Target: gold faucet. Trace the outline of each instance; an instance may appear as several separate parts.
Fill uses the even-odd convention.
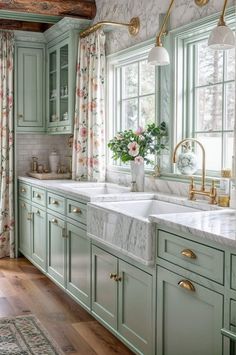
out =
[[[195,195],[199,195],[208,196],[210,199],[210,204],[217,204],[217,191],[215,186],[215,182],[216,181],[212,180],[212,185],[209,191],[206,191],[205,186],[206,170],[205,165],[205,150],[202,144],[197,140],[193,138],[187,138],[182,140],[176,145],[176,146],[173,153],[173,163],[176,163],[176,153],[178,149],[183,143],[188,142],[193,142],[197,143],[200,147],[202,151],[202,174],[201,185],[201,189],[199,190],[196,189],[194,183],[194,179],[195,178],[191,177],[191,182],[189,186],[189,197],[190,201],[195,199]]]

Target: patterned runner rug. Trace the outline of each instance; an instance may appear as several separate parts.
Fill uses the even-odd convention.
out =
[[[31,315],[27,316],[23,316],[4,318],[0,318],[0,354],[3,355],[62,355],[65,354],[60,350],[58,346],[52,339],[44,328],[40,323],[35,316]]]

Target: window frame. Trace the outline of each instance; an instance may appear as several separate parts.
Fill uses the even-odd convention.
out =
[[[170,115],[173,119],[172,131],[173,137],[172,150],[179,141],[187,137],[192,137],[195,114],[194,109],[195,108],[194,101],[193,87],[194,79],[193,77],[194,55],[191,44],[199,42],[207,38],[211,31],[216,25],[220,14],[214,14],[191,24],[183,26],[175,30],[170,31],[168,38],[169,48],[171,49],[170,54],[172,70],[172,74],[174,77],[174,84],[172,90],[172,100],[173,104]],[[235,29],[235,11],[234,7],[229,7],[226,13],[225,20],[228,26]],[[220,171],[213,171],[207,170],[207,176],[218,177],[220,176]],[[171,171],[172,175],[177,175],[176,169],[172,164]],[[192,117],[194,118],[188,121],[188,117]],[[202,174],[199,170],[196,174]],[[220,84],[225,86],[225,83]]]
[[[154,44],[156,40],[152,39],[113,54],[107,56],[107,103],[107,115],[106,140],[106,144],[113,138],[117,131],[121,130],[121,115],[120,110],[115,110],[116,104],[117,93],[120,89],[120,87],[116,87],[117,85],[117,68],[121,68],[126,65],[141,61],[147,59],[148,55]],[[155,67],[155,92],[149,95],[155,95],[155,123],[158,124],[161,122],[160,115],[160,92],[159,71],[158,67]],[[126,172],[130,172],[130,166],[122,164],[111,159],[112,153],[107,148],[106,161],[107,169],[112,170]],[[149,172],[153,171],[153,166],[146,166],[144,171]],[[146,96],[148,95],[141,95],[138,91],[138,97]],[[120,85],[121,81],[120,79],[119,83]]]

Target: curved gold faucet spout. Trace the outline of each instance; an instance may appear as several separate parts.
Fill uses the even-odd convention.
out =
[[[173,153],[173,163],[176,163],[176,154],[178,149],[183,143],[188,142],[193,142],[197,143],[200,147],[202,151],[202,182],[201,191],[205,192],[205,178],[206,174],[205,163],[205,150],[201,142],[200,143],[197,139],[191,138],[186,138],[179,142],[176,146]]]
[[[210,190],[211,191],[206,191],[205,188],[206,169],[205,164],[205,150],[201,142],[200,143],[197,139],[191,138],[187,138],[182,140],[175,146],[175,148],[173,154],[173,163],[176,163],[176,154],[178,149],[183,143],[188,142],[192,142],[197,143],[200,147],[202,151],[202,180],[201,189],[199,190],[195,189],[194,186],[194,181],[192,176],[191,178],[191,182],[189,188],[189,199],[192,200],[194,199],[196,194],[197,194],[210,197],[210,203],[212,204],[216,204],[217,202],[217,192],[214,181],[212,181],[212,186]]]

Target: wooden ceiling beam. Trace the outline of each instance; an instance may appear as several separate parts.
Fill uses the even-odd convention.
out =
[[[0,2],[0,10],[18,11],[26,13],[47,15],[62,16],[70,16],[84,18],[89,19],[93,19],[96,14],[96,5],[95,0],[48,0],[39,1],[37,0],[5,0]]]
[[[14,31],[17,30],[24,31],[43,32],[49,28],[50,26],[51,28],[51,24],[42,23],[30,22],[21,21],[5,20],[1,19],[0,22],[0,30],[10,30]]]

